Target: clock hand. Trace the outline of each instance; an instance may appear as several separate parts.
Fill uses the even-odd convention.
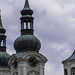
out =
[[[30,63],[33,64],[36,60],[36,59],[32,62]]]

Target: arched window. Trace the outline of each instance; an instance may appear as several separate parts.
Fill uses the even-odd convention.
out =
[[[67,70],[68,69],[64,69],[64,75],[68,75]]]
[[[40,75],[39,72],[31,70],[31,71],[28,72],[27,75]]]
[[[18,72],[14,72],[13,75],[18,75]]]
[[[75,75],[75,68],[74,66],[71,70],[71,75]]]

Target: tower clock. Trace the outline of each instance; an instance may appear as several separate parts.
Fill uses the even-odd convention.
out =
[[[36,67],[37,66],[39,61],[37,59],[35,56],[31,56],[28,60],[28,62],[29,66],[34,67]]]

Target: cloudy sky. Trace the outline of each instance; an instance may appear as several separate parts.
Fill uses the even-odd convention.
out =
[[[33,15],[35,19],[34,21],[34,25],[35,35],[40,39],[42,46],[40,50],[40,54],[41,53],[45,56],[47,57],[48,61],[46,64],[45,71],[45,75],[61,75],[65,74],[63,72],[63,66],[61,62],[70,56],[75,49],[75,0],[36,0],[38,1],[34,0],[29,0],[30,6],[33,11],[34,11],[34,15]],[[20,19],[19,19],[21,16],[20,12],[22,9],[24,5],[25,1],[26,0],[0,0],[0,9],[2,10],[1,14],[2,12],[2,21],[4,28],[8,31],[6,32],[7,38],[7,52],[11,54],[15,53],[15,51],[13,45],[14,41],[20,34]]]

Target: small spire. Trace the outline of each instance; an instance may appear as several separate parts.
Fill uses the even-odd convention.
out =
[[[0,11],[0,18],[1,16],[1,9]]]
[[[1,9],[0,11],[0,27],[4,27],[2,26],[1,15]]]
[[[30,8],[28,0],[25,1],[24,9],[26,10],[30,10]]]

